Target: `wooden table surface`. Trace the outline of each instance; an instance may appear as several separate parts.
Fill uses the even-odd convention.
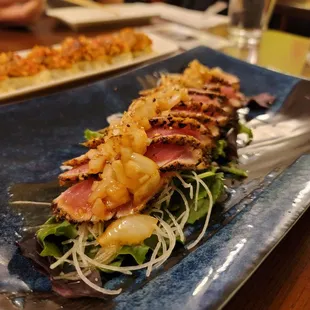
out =
[[[249,280],[232,299],[227,305],[225,309],[248,310],[282,309],[285,310],[291,309],[298,310],[310,309],[310,210],[308,210],[276,248],[263,263]],[[79,34],[64,27],[60,27],[56,21],[46,17],[41,19],[37,25],[30,31],[19,29],[4,29],[0,30],[0,51],[17,50],[32,48],[36,44],[44,44],[48,45],[57,43],[67,36],[75,36]],[[254,58],[249,56],[253,51],[245,50],[234,48],[227,48],[225,52],[248,61],[264,65],[265,60],[259,59],[260,49]],[[310,77],[310,69],[302,59],[299,75]],[[87,35],[95,35],[104,31],[102,29],[82,31]],[[221,29],[214,29],[213,32],[221,35],[225,35],[225,30]],[[301,48],[304,53],[305,43],[302,38],[301,43],[298,40],[293,42],[299,42]],[[52,92],[55,90],[45,90],[37,95],[44,95]],[[276,68],[280,70],[285,71],[285,68]],[[74,85],[69,85],[69,87],[78,85],[75,82]]]

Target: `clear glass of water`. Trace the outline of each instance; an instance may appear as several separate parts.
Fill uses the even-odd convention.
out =
[[[229,31],[230,35],[230,39],[235,43],[239,45],[257,45],[259,42],[263,31],[268,25],[276,0],[230,0],[228,12],[230,19]]]

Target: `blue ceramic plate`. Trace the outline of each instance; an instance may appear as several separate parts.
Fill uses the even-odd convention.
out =
[[[0,167],[0,234],[0,288],[3,293],[0,304],[7,309],[28,304],[29,309],[45,308],[58,309],[60,305],[65,309],[93,309],[97,308],[134,309],[214,309],[221,308],[251,275],[305,211],[310,201],[310,157],[301,155],[309,151],[310,83],[305,81],[248,64],[204,47],[200,47],[180,55],[105,81],[100,81],[90,85],[17,104],[0,107],[1,126],[0,135],[1,150]],[[48,208],[43,205],[19,205],[18,200],[50,201],[58,190],[56,183],[60,162],[84,152],[80,146],[85,128],[98,129],[107,125],[106,117],[113,113],[124,111],[142,88],[153,86],[160,72],[181,72],[192,59],[196,59],[209,66],[217,66],[240,77],[243,92],[247,95],[269,92],[277,97],[276,102],[269,111],[251,110],[248,116],[251,120],[249,124],[254,129],[254,142],[250,146],[240,149],[240,162],[249,172],[249,178],[242,184],[233,185],[225,202],[213,212],[211,225],[203,241],[196,248],[189,252],[183,249],[176,251],[161,269],[156,271],[147,280],[142,272],[133,277],[117,276],[107,282],[106,287],[124,286],[124,292],[113,299],[102,300],[92,299],[66,300],[50,292],[51,285],[48,279],[35,270],[31,262],[20,255],[15,243],[24,232],[40,224],[48,215]]]

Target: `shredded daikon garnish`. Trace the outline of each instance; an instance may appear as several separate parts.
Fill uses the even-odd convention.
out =
[[[166,252],[167,250],[167,244],[165,240],[166,239],[159,235],[156,236],[160,239],[159,240],[162,244],[163,252]]]
[[[159,213],[161,216],[162,219],[164,215],[164,212],[162,210],[154,208],[153,207],[150,211],[150,215],[152,213]]]
[[[177,232],[178,232],[178,236],[180,236],[180,239],[183,243],[185,239],[184,237],[184,234],[181,227],[180,226],[175,218],[168,209],[164,210],[166,211],[172,221],[172,222],[175,227]]]
[[[77,272],[75,271],[73,272],[72,272],[53,277],[53,279],[57,280],[64,279],[73,281],[80,280],[80,278]],[[92,271],[90,270],[84,270],[84,272],[83,272],[86,277],[91,274]],[[72,261],[72,265],[74,265],[73,259]]]
[[[101,235],[103,233],[104,225],[102,222],[98,222],[97,225],[98,235]]]
[[[10,202],[10,204],[21,204],[30,205],[28,204],[35,205],[42,205],[51,206],[51,203],[45,202],[29,201],[12,201],[14,202]]]
[[[163,264],[170,256],[175,246],[176,242],[176,237],[170,226],[164,221],[161,219],[159,219],[160,223],[166,231],[169,237],[169,248],[164,252],[163,250],[163,254],[159,257],[163,258],[154,266],[157,268]],[[155,263],[155,260],[154,261]]]
[[[158,242],[153,252],[151,257],[150,262],[154,261],[155,257],[156,258],[161,246],[163,245],[161,243],[158,236]],[[147,268],[146,275],[148,278],[151,273],[153,264],[152,266],[152,263],[151,265],[150,263],[148,267]]]
[[[182,212],[180,216],[177,218],[177,222],[179,223],[182,219],[184,216],[186,211],[185,211],[183,212]]]
[[[99,236],[97,235],[95,230],[93,228],[93,226],[92,228],[89,224],[87,227],[88,230],[95,239]]]
[[[189,194],[190,199],[193,199],[193,188],[192,184],[188,183],[185,182],[185,181],[179,173],[176,173],[175,176],[180,180],[183,187],[185,188],[189,188],[190,191]]]
[[[72,248],[66,252],[63,256],[58,259],[54,263],[50,265],[50,269],[54,269],[58,266],[64,263],[66,259],[70,257],[71,254],[72,256],[73,248]],[[74,241],[73,239],[69,239],[72,240],[73,243]]]
[[[170,199],[174,191],[170,185],[168,185],[162,190],[157,200],[153,206],[153,207],[157,208],[156,207],[160,208],[165,201],[167,206],[167,203]]]
[[[181,220],[180,227],[183,229],[185,225],[187,222],[189,216],[190,210],[188,201],[186,197],[181,190],[180,190],[176,188],[175,187],[175,191],[179,193],[179,194],[182,198],[185,206],[185,211],[183,216]]]
[[[78,246],[78,251],[82,253],[86,252],[85,251],[85,248],[83,242],[84,242],[85,234],[87,239],[86,230],[86,225],[88,225],[84,223],[79,226],[79,231],[78,229],[79,234],[78,241],[77,240]],[[84,265],[87,265],[87,263],[83,257],[81,255],[81,259]]]
[[[78,274],[82,281],[86,283],[88,285],[95,290],[104,294],[111,295],[116,295],[121,293],[122,289],[114,290],[108,290],[97,285],[89,280],[83,273],[79,265],[79,262],[77,258],[77,251],[73,250],[73,255],[72,253],[74,264],[74,265]],[[78,247],[77,243],[76,245],[75,243],[74,247]]]
[[[196,178],[196,189],[194,203],[194,210],[197,211],[198,205],[199,188],[200,182],[198,180],[198,178]]]
[[[130,270],[126,267],[121,267],[113,266],[108,264],[98,263],[96,260],[92,259],[85,254],[84,253],[80,253],[89,264],[90,265],[94,267],[96,267],[100,269],[104,269],[112,271],[114,271],[126,274],[132,274]]]
[[[161,244],[162,249],[163,253],[166,253],[167,252],[167,248],[168,244],[167,245],[168,240],[160,235],[157,235],[158,239],[158,240]],[[161,264],[165,262],[163,261],[164,262],[159,262],[154,265],[154,267],[155,269],[159,267],[160,267]]]
[[[91,245],[98,246],[99,245],[98,241],[94,240],[96,241],[92,241],[88,242],[88,241],[83,242],[84,247],[89,246],[93,246]]]
[[[166,201],[166,206],[168,207],[170,203],[172,195],[173,195],[175,191],[173,187],[172,187],[169,193],[168,197]]]
[[[196,246],[204,236],[208,226],[213,205],[213,199],[212,194],[209,189],[207,185],[200,179],[194,171],[193,170],[194,177],[205,189],[207,193],[209,200],[209,206],[208,211],[203,228],[201,232],[194,242],[193,242],[187,246],[187,249],[190,249]]]

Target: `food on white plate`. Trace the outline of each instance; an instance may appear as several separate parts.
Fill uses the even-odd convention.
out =
[[[236,137],[239,132],[247,133],[252,138],[250,130],[238,122],[238,109],[244,106],[245,98],[240,91],[239,79],[217,68],[208,68],[194,59],[182,74],[169,74],[162,76],[156,88],[142,91],[139,98],[133,101],[126,112],[122,115],[110,118],[110,126],[97,131],[85,130],[85,136],[87,140],[84,144],[88,149],[86,153],[62,163],[68,169],[59,175],[60,184],[68,186],[52,203],[53,216],[39,229],[36,235],[37,244],[40,248],[40,256],[29,255],[31,249],[21,242],[23,253],[38,262],[39,257],[42,267],[42,257],[48,258],[48,272],[53,283],[54,290],[65,296],[79,296],[85,294],[70,287],[70,292],[64,290],[64,285],[59,289],[56,283],[64,280],[66,284],[78,280],[88,287],[87,296],[97,296],[102,293],[111,295],[120,293],[121,289],[108,289],[103,286],[100,275],[109,272],[128,274],[140,269],[145,269],[147,277],[155,269],[160,267],[170,256],[177,242],[181,243],[188,249],[195,247],[204,236],[208,226],[213,206],[223,193],[224,187],[224,174],[229,173],[235,177],[247,177],[246,172],[236,167],[237,161]],[[186,228],[199,220],[203,221],[201,232],[194,241],[187,242],[185,235]]]
[[[84,72],[89,72],[99,70],[117,62],[132,59],[152,51],[152,41],[146,34],[136,31],[131,28],[125,28],[116,33],[99,35],[95,37],[80,36],[76,38],[68,37],[58,46],[51,47],[43,46],[36,46],[24,55],[17,52],[0,53],[0,94],[30,86],[42,84],[52,80],[58,80],[66,76],[73,77],[77,74]]]

